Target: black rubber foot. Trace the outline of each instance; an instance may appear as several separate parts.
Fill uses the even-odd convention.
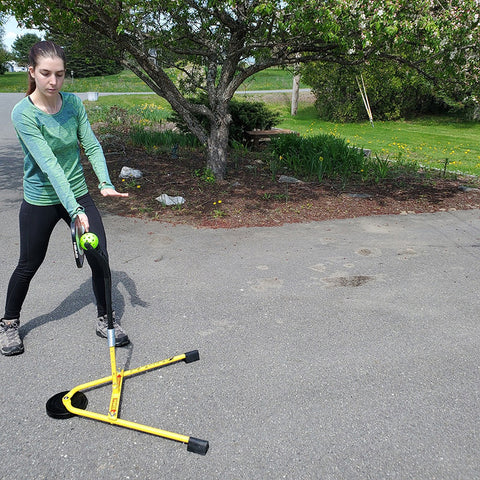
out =
[[[195,351],[192,351],[185,353],[185,360],[184,358],[185,363],[190,363],[196,361],[197,361],[200,359],[198,350],[193,350]]]
[[[187,446],[187,451],[200,454],[201,455],[206,455],[207,452],[209,448],[209,444],[208,441],[190,437]]]
[[[46,409],[47,415],[52,418],[59,419],[65,419],[70,418],[74,416],[74,414],[68,411],[63,403],[62,399],[69,392],[67,391],[61,392],[53,396],[47,401],[46,405]],[[86,409],[88,404],[88,400],[86,396],[81,392],[76,392],[73,396],[71,400],[72,405],[76,408],[82,409]]]

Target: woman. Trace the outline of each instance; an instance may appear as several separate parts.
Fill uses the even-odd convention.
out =
[[[15,106],[12,112],[12,120],[25,155],[24,162],[24,198],[20,210],[20,259],[8,285],[4,317],[0,321],[0,348],[3,355],[16,355],[24,352],[23,342],[19,335],[20,313],[31,280],[45,258],[50,236],[57,222],[62,219],[69,225],[74,220],[77,226],[94,232],[99,237],[99,245],[106,254],[106,237],[101,217],[89,194],[80,160],[80,143],[98,176],[101,195],[111,197],[125,197],[129,195],[117,192],[111,183],[102,149],[91,129],[84,107],[80,99],[72,94],[61,92],[66,72],[64,51],[52,41],[41,41],[31,48],[29,56],[29,86],[26,97]],[[98,315],[96,327],[97,335],[106,338],[107,322],[104,277],[100,266],[86,251],[86,256],[92,271],[92,280]],[[127,335],[115,320],[115,337],[117,346],[130,343]]]

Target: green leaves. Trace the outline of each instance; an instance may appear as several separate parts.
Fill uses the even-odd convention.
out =
[[[373,59],[393,59],[437,80],[443,89],[462,90],[468,95],[480,95],[480,32],[477,0],[451,0],[443,2],[427,0],[385,0],[379,3],[368,0],[340,0],[333,2],[312,0],[121,0],[1,0],[0,10],[14,15],[28,25],[59,33],[75,34],[85,24],[100,37],[105,37],[118,44],[128,53],[131,68],[172,104],[173,108],[185,117],[190,129],[204,132],[200,124],[191,117],[191,102],[168,77],[166,70],[172,67],[184,70],[192,84],[190,91],[201,90],[207,92],[209,117],[225,115],[225,107],[240,84],[256,72],[275,65],[291,65],[318,60],[332,63],[361,65]]]
[[[28,33],[20,37],[17,37],[12,46],[12,49],[15,59],[20,65],[25,66],[29,64],[28,55],[31,47],[41,39],[37,34]]]

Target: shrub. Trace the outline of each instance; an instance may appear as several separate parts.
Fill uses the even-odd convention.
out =
[[[267,130],[272,128],[280,122],[280,113],[271,111],[264,102],[252,102],[233,100],[230,103],[230,112],[232,116],[232,122],[230,126],[230,142],[234,141],[245,144],[247,140],[246,132],[254,129]]]
[[[270,166],[273,174],[282,171],[287,172],[306,180],[316,178],[320,181],[325,178],[338,179],[346,181],[356,174],[360,174],[365,164],[365,159],[363,151],[349,146],[345,140],[327,134],[305,137],[300,137],[294,134],[277,136],[270,143],[272,158]]]
[[[261,102],[255,102],[239,101],[234,99],[230,101],[229,110],[232,117],[229,133],[229,140],[230,144],[239,143],[245,144],[247,140],[246,135],[246,131],[257,129],[270,129],[280,122],[280,114],[269,109],[265,103]],[[180,116],[174,112],[169,120],[173,121],[182,132],[189,132],[188,127]],[[203,96],[190,100],[195,103],[207,105],[207,99]],[[209,129],[209,122],[207,117],[201,118],[202,123],[207,130]]]
[[[304,82],[311,86],[316,98],[316,106],[320,117],[326,120],[345,122],[364,120],[368,117],[359,90],[356,77],[362,73],[368,97],[374,120],[394,120],[426,114],[444,113],[449,111],[450,107],[443,98],[426,79],[402,66],[374,61],[364,66],[361,70],[357,67],[316,62],[304,66],[302,72],[302,78]]]

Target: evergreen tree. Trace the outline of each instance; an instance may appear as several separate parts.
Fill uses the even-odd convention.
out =
[[[103,37],[99,37],[92,32],[85,28],[75,36],[51,34],[46,37],[64,48],[67,60],[67,68],[69,75],[72,71],[74,77],[78,78],[107,75],[118,73],[123,69],[120,59],[120,54],[113,43]]]
[[[12,49],[13,57],[17,63],[21,66],[28,66],[29,62],[28,56],[31,47],[42,39],[38,35],[31,33],[27,33],[17,38],[12,45]]]

